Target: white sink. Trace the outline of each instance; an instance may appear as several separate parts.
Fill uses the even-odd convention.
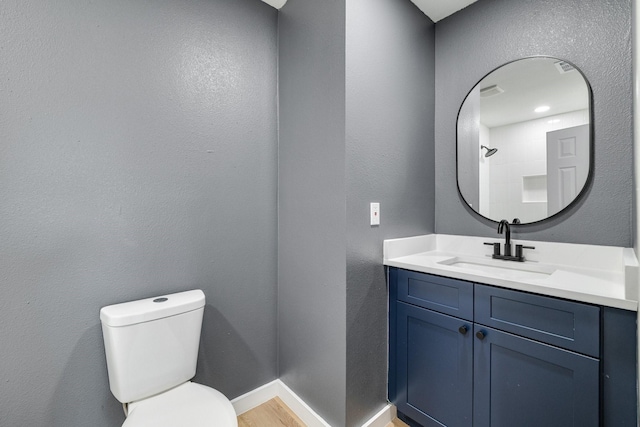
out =
[[[437,264],[469,270],[474,270],[495,276],[513,280],[545,279],[555,272],[556,268],[551,266],[521,262],[487,259],[486,260],[473,257],[455,257],[438,262]]]

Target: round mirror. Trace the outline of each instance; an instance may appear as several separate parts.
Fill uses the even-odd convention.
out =
[[[573,203],[585,189],[592,170],[592,99],[590,87],[580,70],[567,61],[549,57],[533,57],[519,60],[503,65],[487,75],[469,92],[459,111],[457,123],[457,178],[459,191],[466,203],[478,214],[495,221],[506,219],[510,222],[530,223],[540,221],[555,215]]]

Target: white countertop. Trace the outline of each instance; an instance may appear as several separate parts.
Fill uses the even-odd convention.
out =
[[[512,241],[512,245],[521,244],[537,248],[524,250],[526,261],[522,262],[495,260],[491,258],[492,248],[483,243],[504,242],[500,239],[432,234],[384,241],[383,258],[384,265],[534,293],[634,311],[638,311],[638,261],[632,248],[529,241],[517,239]]]

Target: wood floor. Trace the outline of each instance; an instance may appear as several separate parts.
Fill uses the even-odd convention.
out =
[[[307,427],[286,405],[278,396],[243,414],[238,417],[238,427]],[[385,427],[409,427],[404,423],[397,419],[390,423]]]
[[[238,427],[307,427],[282,401],[279,397],[276,397],[243,414],[238,417]]]
[[[410,427],[402,421],[396,418],[391,423],[387,424],[387,426],[385,427]]]

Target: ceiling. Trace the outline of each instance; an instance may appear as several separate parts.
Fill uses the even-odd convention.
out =
[[[434,22],[436,22],[456,12],[477,1],[478,0],[411,0],[414,4]],[[287,0],[261,0],[277,9],[283,7]]]
[[[585,110],[589,108],[589,89],[582,74],[576,70],[565,73],[561,73],[555,64],[559,60],[551,58],[537,57],[516,61],[499,68],[487,76],[479,83],[479,87],[483,89],[497,84],[504,92],[497,95],[480,98],[480,104],[481,114],[480,119],[483,124],[489,128],[527,121],[574,111]],[[541,113],[535,113],[534,108],[544,105],[551,107],[548,111]]]
[[[437,22],[458,11],[477,1],[478,0],[411,0],[414,4],[434,22]]]

